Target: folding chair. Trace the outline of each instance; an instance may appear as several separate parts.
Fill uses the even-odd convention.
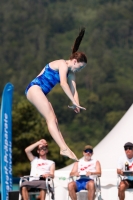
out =
[[[101,189],[100,176],[96,175],[94,179],[95,189],[96,187],[95,194],[95,200],[102,200],[101,193]],[[76,199],[83,199],[85,195],[86,196],[88,195],[86,195],[88,191],[86,190],[80,190],[80,192],[77,192],[77,194],[78,198]],[[72,176],[70,177],[69,178],[69,182],[72,182],[70,180],[75,181],[78,179],[79,179],[79,178],[74,176],[73,178]],[[79,177],[82,178],[86,177],[83,175],[82,175]],[[68,198],[69,200],[69,197]]]
[[[48,194],[49,198],[49,200],[55,200],[54,195],[55,197],[54,192],[54,183],[53,178],[49,177],[48,177],[46,178],[44,179],[46,180],[41,180],[46,182],[46,194]],[[31,188],[28,192],[29,196],[29,200],[30,200],[31,195],[32,196],[35,196],[40,194],[40,189],[36,188]],[[22,184],[24,181],[29,181],[30,178],[34,178],[35,180],[39,177],[27,176],[22,176],[24,177],[20,177],[19,186],[20,188]],[[19,199],[17,200],[22,200],[22,196],[20,191],[19,193]],[[51,196],[50,194],[51,192]]]

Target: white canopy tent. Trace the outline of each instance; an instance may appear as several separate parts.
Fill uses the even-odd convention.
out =
[[[109,133],[94,149],[94,155],[93,157],[99,160],[101,164],[102,170],[101,183],[102,195],[102,199],[105,200],[116,200],[118,199],[117,182],[117,173],[116,175],[117,162],[118,158],[125,153],[123,147],[126,142],[133,142],[133,105],[132,105],[123,117]],[[55,199],[62,200],[68,200],[68,192],[67,187],[69,179],[69,174],[72,168],[73,164],[70,165],[66,167],[55,171]],[[129,199],[133,199],[133,191],[129,192],[126,192],[126,199],[131,200]]]

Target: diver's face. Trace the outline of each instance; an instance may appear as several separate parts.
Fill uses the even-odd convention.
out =
[[[73,61],[73,65],[71,69],[73,72],[78,72],[86,66],[86,63],[82,62],[77,62],[77,60],[75,58]]]

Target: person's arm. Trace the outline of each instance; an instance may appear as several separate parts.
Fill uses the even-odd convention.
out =
[[[94,172],[87,172],[86,175],[87,176],[93,175],[97,175],[101,176],[101,166],[99,161],[97,161],[96,164],[96,171]]]
[[[78,170],[78,162],[75,162],[73,166],[71,173],[70,171],[70,176],[80,176]]]
[[[72,93],[72,91],[71,91],[69,86],[67,82],[67,77],[68,69],[66,64],[65,61],[62,61],[59,67],[60,82],[60,84],[65,93],[71,101],[73,105],[81,109],[86,109],[82,107],[78,104],[80,102],[76,102],[76,101]]]
[[[46,140],[42,139],[33,144],[27,147],[25,150],[27,156],[30,161],[34,161],[32,160],[36,157],[32,154],[32,150],[36,148],[38,145],[42,144],[43,145],[47,145],[47,144]]]
[[[75,74],[72,72],[70,72],[68,76],[68,84],[72,93],[75,100],[78,105],[80,105],[79,102],[79,98],[78,93],[76,87],[76,81]],[[70,106],[68,107],[74,109],[75,112],[78,113],[81,111],[79,110],[81,109],[77,108],[76,109],[72,106]]]
[[[65,61],[62,61],[59,66],[59,70],[60,80],[60,84],[62,88],[66,94],[73,104],[76,104],[75,100],[69,86],[67,82],[67,77],[68,69],[66,64]]]
[[[124,176],[123,175],[123,158],[121,157],[119,157],[117,164],[117,174]]]
[[[97,161],[96,164],[96,172],[92,172],[91,175],[97,175],[101,176],[101,166],[99,161]]]
[[[76,78],[74,73],[73,72],[69,72],[69,74],[67,80],[71,91],[74,97],[74,98],[79,105],[79,100],[77,91],[76,86]]]
[[[48,177],[54,178],[55,167],[55,163],[53,163],[50,168],[50,173],[45,174],[41,175],[45,178]]]
[[[117,174],[124,176],[123,175],[123,171],[121,169],[117,169]]]

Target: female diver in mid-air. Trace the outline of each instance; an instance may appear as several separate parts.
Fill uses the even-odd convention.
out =
[[[75,41],[74,45],[72,49],[72,53],[69,59],[68,60],[64,60],[62,59],[53,61],[46,65],[37,77],[33,80],[31,82],[27,87],[25,92],[28,100],[34,105],[45,119],[48,127],[48,129],[51,135],[60,148],[60,154],[76,161],[78,161],[78,160],[76,156],[69,148],[65,142],[59,129],[57,119],[52,106],[51,104],[48,100],[46,96],[54,86],[58,83],[59,83],[66,94],[71,101],[72,102],[72,106],[67,106],[72,109],[77,113],[79,113],[81,109],[85,110],[85,108],[81,107],[79,103],[78,93],[77,92],[76,88],[75,73],[79,71],[85,67],[87,63],[87,59],[84,53],[80,52],[77,52],[78,49],[84,35],[85,30],[83,27]]]

